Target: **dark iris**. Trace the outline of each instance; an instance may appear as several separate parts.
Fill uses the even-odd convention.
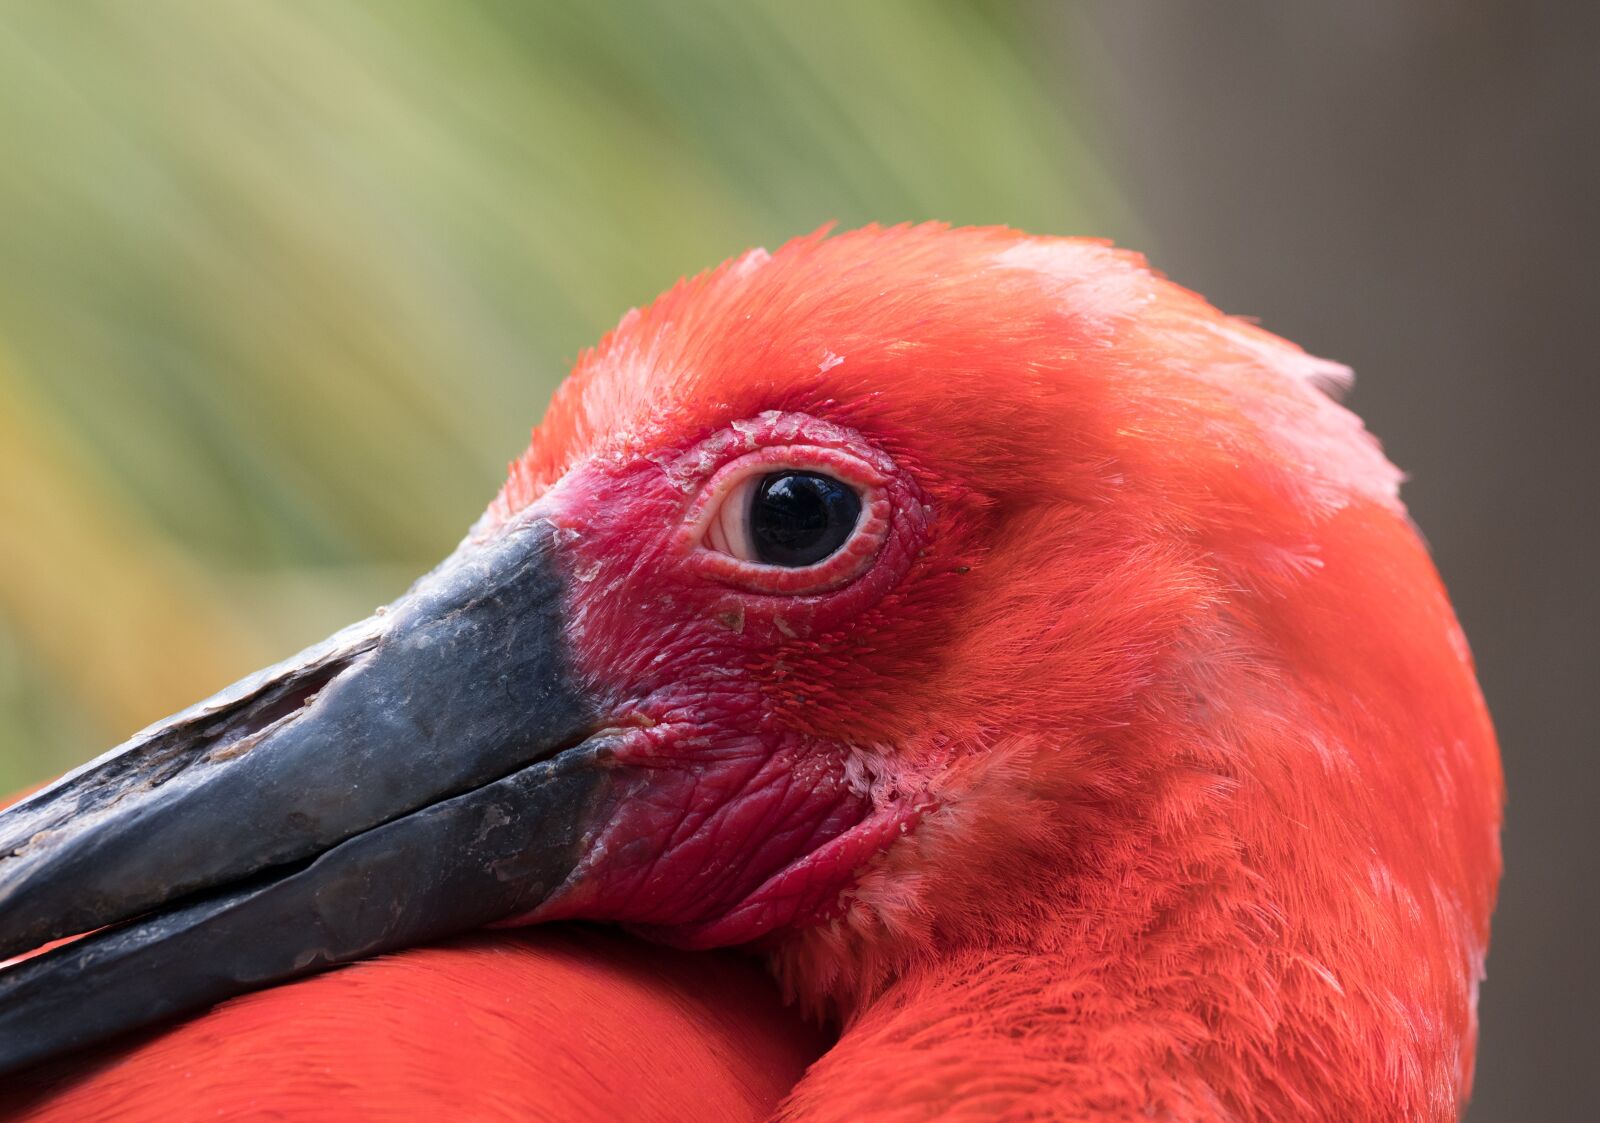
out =
[[[789,567],[802,567],[814,564],[836,552],[848,540],[862,510],[859,497],[853,489],[831,477],[809,472],[787,470],[768,474],[761,481],[752,500],[749,525],[754,552],[761,563]]]

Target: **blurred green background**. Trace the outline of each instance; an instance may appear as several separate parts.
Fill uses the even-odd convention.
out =
[[[1149,0],[675,0],[317,0],[0,0],[0,792],[41,780],[390,599],[449,549],[487,501],[576,352],[680,275],[822,225],[933,219],[1115,237],[1213,300],[1358,370],[1352,403],[1412,477],[1405,490],[1460,610],[1503,741],[1510,786],[1506,873],[1485,990],[1474,1122],[1600,1118],[1600,1087],[1587,1072],[1600,1046],[1600,851],[1594,639],[1600,620],[1594,309],[1600,306],[1600,6],[1545,0],[1367,5]]]
[[[823,224],[937,218],[1065,231],[1127,226],[1013,11],[969,3],[763,4],[732,0],[703,3],[192,3],[15,4],[0,6],[0,740],[0,790],[36,780],[385,601],[448,550],[487,501],[577,351],[673,280],[754,244],[772,245]]]

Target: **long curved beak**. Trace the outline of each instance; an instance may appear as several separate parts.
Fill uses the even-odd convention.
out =
[[[549,523],[528,519],[482,544],[467,544],[390,608],[150,729],[0,815],[0,959],[67,937],[82,937],[0,970],[0,1073],[262,986],[528,912],[568,878],[606,785],[596,707],[575,685],[561,637],[563,585]]]

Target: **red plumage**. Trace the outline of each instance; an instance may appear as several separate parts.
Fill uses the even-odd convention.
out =
[[[0,1093],[0,1112],[20,1123],[166,1123],[179,1119],[285,1119],[310,1123],[393,1120],[604,1120],[761,1119],[823,1047],[822,1035],[785,1012],[757,968],[730,955],[693,954],[654,947],[604,932],[550,928],[472,937],[359,964],[293,985],[249,994],[139,1044],[28,1074]]]
[[[612,863],[525,919],[612,919],[679,945],[756,944],[791,998],[840,1027],[839,1038],[785,1099],[785,1118],[1453,1119],[1470,1089],[1477,994],[1499,866],[1500,774],[1494,737],[1451,606],[1396,494],[1399,476],[1355,417],[1324,394],[1347,373],[1211,306],[1101,243],[923,226],[808,237],[682,282],[583,356],[477,532],[482,536],[534,505],[568,531],[582,584],[572,595],[571,631],[585,679],[600,696],[630,699],[641,729],[621,757],[662,767],[657,800],[623,803],[599,852],[648,849],[648,868]],[[833,585],[785,598],[706,575],[673,534],[688,501],[727,456],[790,442],[818,448],[871,477],[889,511],[879,551]],[[245,1016],[361,986],[386,1021],[437,1023],[451,1003],[384,983],[411,958],[499,954],[484,942],[473,952],[422,952],[235,1002],[101,1072],[107,1096],[131,1095],[139,1068],[180,1039],[220,1081],[260,1088],[261,1055],[224,1053],[209,1024],[292,1046]],[[427,1043],[385,1037],[396,1070],[420,1055],[467,1073],[480,1053],[471,1035],[444,1035]],[[739,1036],[773,1065],[794,1064],[802,1039],[757,1013]],[[565,1000],[533,980],[553,968],[541,960],[509,983],[522,1019]],[[359,1002],[314,1035],[323,1043],[364,1033]],[[645,1040],[681,1009],[643,1005],[629,1018]],[[596,1097],[624,1078],[610,1065],[592,1073]],[[508,1051],[502,1080],[529,1079]]]

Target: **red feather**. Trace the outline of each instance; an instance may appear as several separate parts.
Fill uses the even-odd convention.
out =
[[[14,1079],[0,1094],[0,1114],[23,1123],[171,1123],[175,1120],[270,1119],[336,1123],[358,1120],[757,1120],[766,1117],[826,1043],[780,1006],[776,993],[754,965],[727,954],[694,954],[653,947],[612,934],[554,926],[471,938],[362,963],[287,986],[243,996],[161,1035]]]

